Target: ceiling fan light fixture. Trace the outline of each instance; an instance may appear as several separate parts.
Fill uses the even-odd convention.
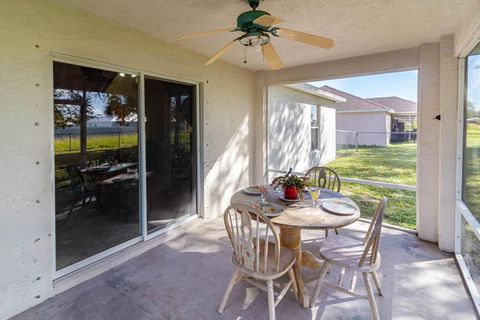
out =
[[[244,46],[248,47],[252,47],[259,51],[261,50],[261,47],[269,43],[270,41],[270,37],[266,34],[262,32],[257,32],[255,33],[251,33],[240,39],[239,42]]]

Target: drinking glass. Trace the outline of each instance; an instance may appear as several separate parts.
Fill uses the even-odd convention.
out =
[[[313,202],[313,206],[316,207],[317,207],[317,202],[320,194],[321,188],[317,187],[310,187],[309,190],[309,192]]]
[[[268,191],[269,191],[268,187],[269,186],[263,185],[259,187],[261,194],[261,201],[260,205],[262,206],[266,206],[268,203],[266,199],[267,195],[268,195]]]

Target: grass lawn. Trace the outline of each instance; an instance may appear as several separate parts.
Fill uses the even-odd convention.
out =
[[[128,134],[100,135],[93,135],[87,136],[87,151],[106,150],[110,150],[120,148],[126,148],[136,146],[138,143],[137,133],[126,133]],[[76,153],[80,152],[80,136],[73,136],[70,138],[67,136],[55,137],[55,154]]]
[[[465,186],[463,198],[467,206],[477,219],[480,219],[480,197],[478,196],[480,192],[480,128],[480,124],[474,123],[468,123],[466,133],[466,148],[464,152],[464,182]]]
[[[130,148],[138,145],[138,137],[137,133],[123,133],[119,134],[103,134],[87,135],[87,151],[113,150],[121,148]],[[67,135],[55,137],[55,155],[70,153],[78,153],[80,150],[80,138],[78,135],[70,137]],[[185,148],[189,148],[191,139],[189,131],[182,131],[180,134],[180,139],[181,145]],[[172,131],[171,136],[171,141],[173,144],[174,138],[174,134]]]
[[[339,158],[327,165],[338,173],[340,177],[345,177],[415,186],[416,184],[416,144],[393,144],[385,148],[375,148],[369,147],[359,148],[358,152],[353,151],[347,156]],[[412,229],[416,229],[416,192],[391,189],[348,183],[342,183],[342,187],[341,192],[347,196],[352,198],[360,207],[362,212],[362,217],[368,218],[372,216],[381,198],[387,197],[388,201],[385,219],[385,222],[396,225]]]

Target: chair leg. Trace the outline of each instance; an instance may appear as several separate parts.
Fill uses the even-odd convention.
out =
[[[355,291],[355,288],[357,280],[357,271],[353,271],[351,282],[350,290],[353,291]]]
[[[379,276],[375,273],[377,272],[372,272],[371,275],[374,281],[375,286],[376,286],[377,291],[379,295],[379,296],[383,296],[382,289],[381,291],[381,287],[378,277]]]
[[[338,229],[335,228],[334,230],[336,235],[340,234],[339,233]]]
[[[87,203],[86,202],[86,198],[84,198],[83,197],[81,206],[80,210],[80,214],[83,214],[84,210],[85,207]]]
[[[338,281],[337,285],[340,287],[342,286],[342,282],[346,272],[346,270],[344,266],[341,270]]]
[[[296,285],[295,277],[293,272],[293,268],[290,268],[288,272],[288,277],[289,275],[290,280],[292,280],[292,285],[291,285],[295,296],[299,295],[298,294],[297,283]]]
[[[226,289],[226,290],[218,310],[219,313],[223,313],[224,309],[226,305],[231,292],[234,286],[238,280],[240,275],[240,273],[237,268],[235,270]]]
[[[325,231],[325,238],[329,237],[328,236],[328,234],[329,232],[327,228]]]
[[[328,272],[330,268],[330,263],[329,263],[325,261],[320,275],[317,281],[315,288],[314,293],[311,299],[310,303],[310,307],[312,307],[314,306],[319,294],[320,290]]]
[[[267,288],[268,302],[269,316],[269,320],[275,320],[275,300],[273,288],[273,280],[268,280],[267,283]]]
[[[363,272],[363,276],[365,284],[366,292],[367,290],[368,301],[369,301],[372,314],[374,320],[378,320],[380,319],[377,307],[373,290],[368,273],[367,272]]]

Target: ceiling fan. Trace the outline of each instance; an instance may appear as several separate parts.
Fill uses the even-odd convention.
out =
[[[237,41],[245,47],[253,47],[260,51],[262,50],[265,59],[272,70],[277,70],[283,68],[283,62],[271,42],[271,36],[276,37],[282,37],[322,48],[329,49],[333,47],[334,41],[327,38],[306,33],[272,26],[284,22],[282,19],[275,17],[264,11],[256,10],[262,0],[246,0],[252,9],[252,10],[241,13],[237,19],[237,27],[233,28],[227,28],[190,34],[182,36],[177,39],[182,40],[211,35],[219,33],[234,32],[243,32],[244,34],[230,42],[207,61],[205,65],[210,65],[232,48]]]

